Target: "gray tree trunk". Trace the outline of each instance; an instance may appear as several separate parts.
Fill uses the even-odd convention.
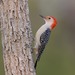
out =
[[[32,39],[32,34],[30,22],[29,17],[28,1],[29,0],[0,0],[0,21],[2,36],[2,41],[3,53],[4,65],[5,71],[5,75],[36,75],[34,68],[34,65],[31,52],[32,48],[31,49]]]

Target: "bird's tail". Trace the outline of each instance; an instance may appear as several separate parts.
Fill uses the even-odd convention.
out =
[[[36,69],[37,65],[37,62],[40,60],[40,56],[42,55],[38,56],[35,62],[34,68]]]
[[[37,48],[34,47],[34,51],[36,55],[36,60],[34,66],[35,70],[36,69],[38,60],[38,52]]]
[[[34,67],[36,70],[38,60],[36,60]]]
[[[39,46],[38,51],[37,58],[34,66],[35,70],[37,66],[37,63],[40,59],[42,53],[45,47],[46,46]]]
[[[40,59],[41,55],[42,54],[38,55],[36,60],[35,63],[34,67],[36,70],[37,64],[37,63]]]

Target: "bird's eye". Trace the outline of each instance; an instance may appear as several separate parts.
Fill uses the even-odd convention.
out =
[[[50,17],[49,19],[51,19]]]

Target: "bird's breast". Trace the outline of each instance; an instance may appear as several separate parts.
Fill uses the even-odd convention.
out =
[[[40,38],[41,34],[45,32],[47,29],[47,27],[43,25],[44,26],[40,27],[36,34],[35,39],[37,43],[38,41],[39,46],[40,44]]]

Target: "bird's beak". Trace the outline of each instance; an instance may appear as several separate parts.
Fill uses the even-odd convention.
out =
[[[41,17],[45,19],[45,17],[41,15],[38,15]]]

